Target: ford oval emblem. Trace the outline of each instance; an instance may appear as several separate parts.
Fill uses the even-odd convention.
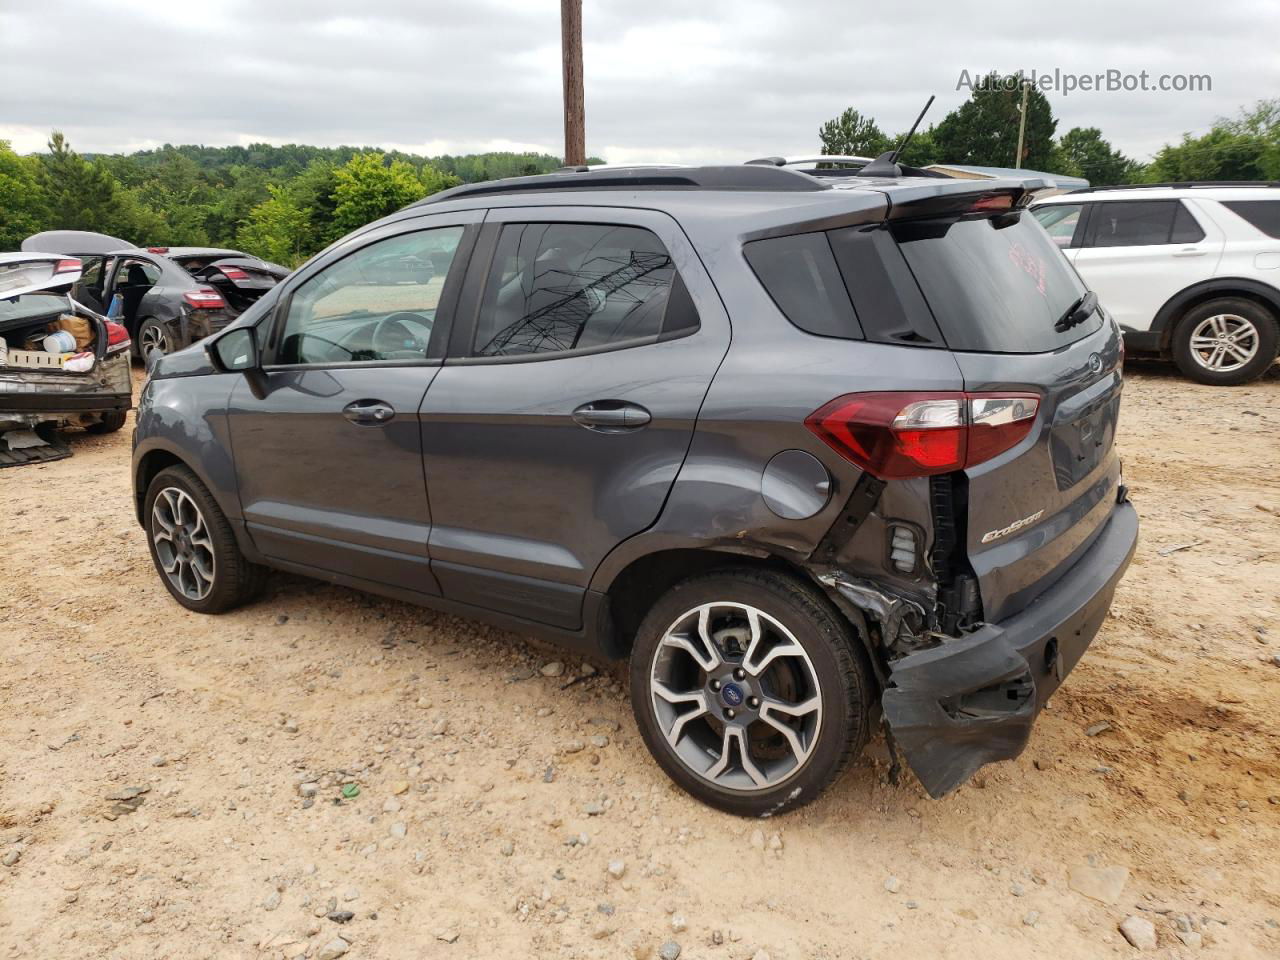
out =
[[[1091,371],[1095,373],[1100,373],[1103,368],[1103,361],[1099,354],[1094,353],[1089,356],[1089,366]]]
[[[736,707],[741,705],[744,699],[744,695],[741,687],[734,683],[727,683],[722,687],[721,694],[721,698],[724,704],[729,707]]]

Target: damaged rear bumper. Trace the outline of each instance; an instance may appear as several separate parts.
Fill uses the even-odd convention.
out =
[[[1083,654],[1101,626],[1118,583],[1132,558],[1138,536],[1138,517],[1131,503],[1120,502],[1093,545],[1061,579],[1020,613],[998,624],[985,624],[972,633],[894,661],[881,704],[894,740],[929,795],[938,798],[960,786],[983,764],[1017,757],[1026,745],[1036,716]]]

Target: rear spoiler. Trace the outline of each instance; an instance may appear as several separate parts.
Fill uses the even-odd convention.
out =
[[[946,183],[913,185],[885,191],[889,204],[886,220],[912,218],[958,216],[973,213],[992,215],[1025,209],[1040,190],[1055,189],[1054,184],[1043,178],[1028,178],[1019,180],[1008,179],[986,180],[961,180],[949,179]]]

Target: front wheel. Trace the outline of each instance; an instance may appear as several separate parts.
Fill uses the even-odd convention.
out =
[[[762,816],[783,812],[811,801],[841,774],[866,743],[874,689],[870,669],[850,625],[816,588],[783,573],[743,569],[703,575],[678,584],[659,600],[640,627],[630,661],[631,698],[640,731],[655,760],[678,785],[706,804],[737,815]]]
[[[1268,310],[1252,301],[1236,298],[1221,298],[1201,304],[1188,311],[1175,329],[1172,344],[1175,362],[1184,374],[1201,383],[1213,385],[1239,385],[1260,377],[1277,357],[1277,320]]]
[[[151,556],[162,581],[174,599],[187,609],[202,613],[219,613],[243,604],[259,591],[264,575],[264,569],[249,562],[240,550],[229,522],[208,490],[192,471],[183,465],[162,469],[150,483],[145,498],[145,525]]]

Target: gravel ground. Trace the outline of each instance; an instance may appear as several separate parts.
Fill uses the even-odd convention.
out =
[[[912,779],[890,786],[880,743],[817,803],[775,821],[751,822],[717,814],[677,792],[649,759],[632,723],[618,665],[584,662],[484,625],[296,578],[276,576],[260,603],[216,619],[183,612],[161,588],[130,508],[127,429],[111,437],[72,435],[73,459],[0,473],[0,957],[389,958],[559,957],[772,958],[1013,955],[1088,958],[1133,955],[1137,943],[1162,956],[1274,957],[1280,954],[1280,411],[1280,375],[1239,390],[1194,386],[1159,364],[1131,368],[1119,442],[1144,529],[1137,556],[1099,638],[1043,716],[1023,757],[989,768],[947,800],[932,802]]]

